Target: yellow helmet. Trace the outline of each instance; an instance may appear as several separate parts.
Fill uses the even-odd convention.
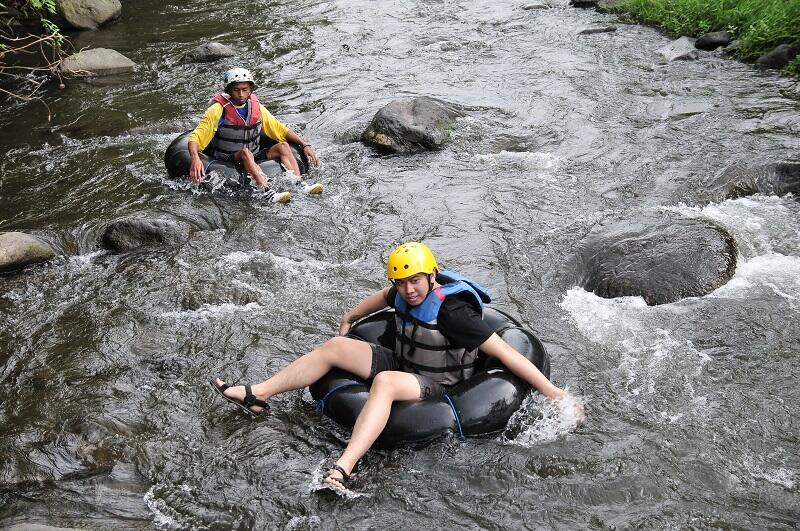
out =
[[[438,269],[437,263],[432,253],[428,247],[421,243],[417,242],[407,242],[397,247],[389,256],[387,260],[387,277],[391,280],[403,279],[419,273],[424,273],[429,274],[434,272],[434,269]]]

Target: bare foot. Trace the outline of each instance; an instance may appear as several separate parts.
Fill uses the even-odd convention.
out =
[[[327,471],[322,480],[323,484],[334,488],[338,490],[347,490],[347,483],[351,480],[350,474],[343,469],[339,464],[335,464],[331,469]]]

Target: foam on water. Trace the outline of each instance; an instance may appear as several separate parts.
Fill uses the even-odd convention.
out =
[[[741,255],[747,257],[776,253],[787,254],[787,250],[795,251],[800,248],[800,223],[798,202],[790,196],[780,197],[764,195],[755,195],[749,197],[727,200],[720,203],[712,203],[702,207],[693,207],[682,205],[671,207],[664,207],[664,210],[674,211],[688,217],[711,219],[726,227],[735,238]]]
[[[167,503],[156,496],[155,491],[156,487],[154,484],[144,495],[143,500],[149,509],[153,514],[153,525],[158,528],[173,529],[181,528],[179,518],[179,514],[170,507]]]
[[[258,314],[264,313],[268,310],[256,302],[252,302],[244,305],[238,305],[230,303],[218,304],[220,305],[205,304],[201,305],[198,309],[192,310],[165,312],[161,313],[160,317],[167,319],[183,319],[187,318],[194,319],[211,319],[240,312]]]
[[[561,303],[578,329],[587,339],[609,349],[604,360],[613,365],[615,361],[622,380],[620,384],[626,392],[619,395],[622,400],[630,400],[641,395],[658,395],[662,390],[658,384],[661,379],[670,379],[676,360],[681,360],[685,376],[698,375],[703,365],[710,360],[709,356],[697,350],[690,340],[676,336],[671,332],[659,326],[661,312],[670,311],[669,306],[649,307],[641,297],[623,297],[612,299],[602,298],[579,287],[574,287],[567,292]],[[692,385],[687,381],[684,389],[694,400]]]
[[[537,169],[544,170],[556,169],[558,161],[557,157],[551,153],[546,153],[522,151],[520,152],[515,151],[511,152],[503,150],[498,153],[488,154],[480,154],[476,155],[476,159],[482,163],[490,165],[494,165],[513,166],[531,170]]]
[[[765,287],[779,297],[786,299],[794,309],[800,307],[798,303],[800,296],[800,257],[771,253],[738,262],[735,276],[727,283],[711,293],[708,297],[745,299],[749,297],[753,291],[761,287]]]

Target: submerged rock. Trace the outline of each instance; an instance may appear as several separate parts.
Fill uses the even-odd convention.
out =
[[[114,252],[123,252],[150,245],[179,245],[187,241],[191,233],[191,229],[188,224],[182,223],[174,220],[160,219],[145,219],[137,218],[117,221],[108,225],[102,237],[102,242],[105,247]]]
[[[717,32],[712,32],[704,34],[695,41],[695,48],[707,51],[712,51],[719,47],[724,47],[729,45],[732,41],[733,37],[731,33],[726,31],[721,31]]]
[[[20,269],[28,265],[41,262],[46,261],[54,257],[55,253],[48,245],[33,236],[20,232],[8,232],[4,233],[0,233],[0,272]]]
[[[122,6],[119,0],[58,0],[57,4],[59,13],[70,27],[82,30],[90,30],[95,29],[99,26],[120,17],[122,9]]]
[[[363,142],[385,152],[398,153],[411,153],[441,149],[448,140],[456,118],[463,115],[450,104],[430,97],[419,97],[411,99],[395,100],[380,109],[361,136]]]
[[[594,27],[589,27],[579,30],[577,34],[580,35],[587,35],[601,33],[606,33],[618,31],[616,26],[596,26]]]
[[[684,36],[657,50],[657,53],[661,55],[669,62],[680,60],[694,60],[699,57],[699,53],[695,47],[693,40]]]
[[[738,250],[733,236],[724,228],[708,220],[687,218],[668,214],[645,214],[634,219],[621,220],[593,231],[580,243],[577,255],[579,284],[587,290],[605,298],[628,296],[642,296],[648,305],[669,303],[685,298],[705,295],[725,284],[734,275]]]
[[[776,69],[782,69],[792,61],[797,54],[797,50],[790,45],[786,44],[780,45],[770,52],[760,57],[756,61],[756,66],[763,68]]]
[[[60,69],[67,74],[81,74],[86,72],[98,76],[132,72],[136,64],[128,58],[113,49],[99,48],[94,48],[81,51],[64,59],[61,63]]]
[[[224,58],[235,56],[235,51],[229,46],[216,42],[210,42],[205,44],[201,45],[186,53],[183,57],[183,62],[209,62]]]

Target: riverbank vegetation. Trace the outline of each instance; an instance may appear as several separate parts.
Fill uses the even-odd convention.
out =
[[[0,0],[0,93],[10,97],[25,100],[38,99],[37,92],[52,74],[60,75],[55,68],[64,53],[67,42],[56,24],[50,20],[56,15],[56,0]]]
[[[626,13],[637,22],[659,26],[676,35],[698,36],[712,31],[729,31],[737,41],[737,53],[740,58],[747,61],[753,60],[769,52],[781,44],[788,44],[800,50],[800,0],[619,0],[614,10]],[[788,73],[800,78],[800,54],[784,69]]]

